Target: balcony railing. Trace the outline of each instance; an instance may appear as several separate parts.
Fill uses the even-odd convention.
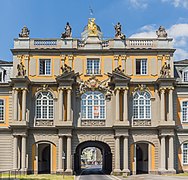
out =
[[[34,40],[34,45],[37,46],[56,46],[57,44],[57,40]]]

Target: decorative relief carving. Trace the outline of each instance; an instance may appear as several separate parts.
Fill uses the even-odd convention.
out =
[[[81,126],[105,126],[105,120],[81,120]]]
[[[151,126],[151,120],[133,120],[133,126]]]
[[[139,91],[143,92],[144,91],[149,91],[149,89],[146,85],[140,84],[139,83],[137,88],[136,86],[133,92]]]
[[[36,120],[35,125],[36,126],[53,126],[53,120]]]
[[[160,71],[161,78],[170,78],[170,70],[171,72],[170,64],[167,64],[167,62],[165,62]]]
[[[109,84],[108,86],[108,82],[110,82],[110,78],[108,78],[102,81],[100,81],[96,78],[97,77],[93,75],[93,76],[86,81],[81,80],[78,76],[77,79],[78,86],[77,91],[77,96],[84,94],[85,92],[89,90],[93,91],[98,90],[104,92],[106,96],[106,99],[110,99],[112,95],[112,89],[111,91]]]

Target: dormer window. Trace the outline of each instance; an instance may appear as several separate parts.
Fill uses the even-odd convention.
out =
[[[188,82],[188,70],[186,71],[184,71],[183,74],[183,78],[184,82]]]
[[[0,69],[0,82],[5,82],[6,70],[2,69]]]
[[[100,60],[98,59],[87,59],[87,67],[86,74],[89,75],[97,75],[101,73],[100,70]]]

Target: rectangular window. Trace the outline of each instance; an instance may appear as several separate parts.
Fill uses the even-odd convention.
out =
[[[188,82],[188,71],[187,71],[185,72],[184,73],[184,82]]]
[[[186,101],[184,102],[182,102],[182,122],[188,122],[188,102]]]
[[[4,112],[5,114],[4,109],[4,100],[1,99],[0,102],[0,123],[3,122],[4,122]]]
[[[187,144],[183,144],[183,164],[188,164],[188,144],[186,143]]]
[[[90,74],[100,74],[100,60],[98,59],[87,59],[87,72],[85,73]]]
[[[136,74],[145,75],[147,74],[147,59],[136,59]]]
[[[49,59],[40,59],[39,62],[40,69],[39,70],[39,74],[42,75],[50,75],[51,73],[51,60]]]

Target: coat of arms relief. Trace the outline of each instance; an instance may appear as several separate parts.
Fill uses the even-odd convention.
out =
[[[81,80],[79,75],[77,78],[77,94],[78,96],[83,94],[87,91],[95,91],[97,90],[103,92],[105,95],[107,100],[110,100],[112,95],[112,91],[111,88],[108,84],[110,81],[110,77],[107,78],[107,79],[100,81],[97,79],[95,75],[92,76],[86,81]]]

